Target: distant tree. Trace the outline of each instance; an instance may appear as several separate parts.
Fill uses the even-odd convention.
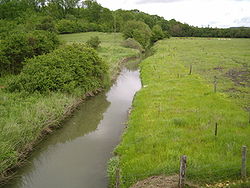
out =
[[[123,33],[125,38],[133,38],[140,43],[143,47],[143,48],[147,48],[150,44],[150,40],[152,35],[152,32],[148,25],[143,22],[139,21],[128,21],[125,25],[123,29]]]
[[[78,31],[78,27],[77,22],[73,20],[61,19],[61,21],[60,19],[56,25],[56,28],[59,33],[63,34],[72,33],[76,33]]]
[[[84,2],[83,0],[82,7],[86,10],[82,13],[84,13],[84,15],[89,22],[93,22],[98,23],[101,17],[101,12],[103,11],[103,7],[94,0],[85,0]]]
[[[152,34],[151,41],[154,42],[155,42],[164,38],[165,36],[165,35],[160,25],[155,25],[152,29]]]

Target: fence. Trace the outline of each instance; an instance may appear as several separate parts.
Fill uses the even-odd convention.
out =
[[[191,187],[200,187],[193,184],[191,186],[190,185],[190,182],[188,182],[188,178],[191,178],[195,176],[193,175],[189,176],[188,171],[188,170],[193,167],[188,165],[188,156],[184,155],[180,157],[180,159],[179,174],[174,176],[169,176],[173,179],[171,179],[171,184],[176,186],[179,188],[184,188],[186,184]],[[119,168],[117,168],[115,174],[115,184],[113,184],[113,187],[118,188],[122,187],[121,186],[121,185],[125,185],[125,187],[130,186],[134,184],[139,180],[142,180],[151,177],[156,177],[157,174],[161,174],[161,172],[156,172],[141,174],[132,174],[128,176],[121,176]],[[247,175],[247,146],[242,146],[242,154],[241,152],[242,157],[241,166],[229,169],[228,168],[224,169],[214,170],[213,172],[217,174],[224,174],[225,172],[229,172],[231,171],[230,177],[234,176],[233,177],[238,179],[241,178],[241,180],[246,180],[248,176]],[[202,178],[202,173],[204,177],[209,175],[205,173],[207,169],[203,168],[205,169],[198,172]],[[223,175],[221,175],[222,180],[223,179],[227,178],[227,176],[223,177]],[[145,181],[144,183],[145,185],[149,182]],[[164,169],[163,168],[162,173],[164,173]],[[166,181],[170,181],[168,178]],[[160,182],[157,183],[160,184]]]

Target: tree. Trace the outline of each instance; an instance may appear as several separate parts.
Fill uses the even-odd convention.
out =
[[[160,25],[155,25],[152,29],[152,34],[151,41],[154,42],[155,42],[164,38],[165,36],[165,35]]]
[[[152,32],[148,25],[143,22],[139,21],[128,21],[125,25],[123,29],[123,33],[125,38],[133,38],[138,42],[145,48],[146,48],[150,45],[150,41],[152,34]]]

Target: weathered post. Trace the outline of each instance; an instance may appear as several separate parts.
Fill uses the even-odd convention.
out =
[[[215,94],[217,90],[217,78],[218,77],[214,76],[214,90]]]
[[[190,64],[190,70],[189,75],[193,74],[192,73],[192,64]]]
[[[246,177],[246,162],[247,148],[246,146],[242,146],[242,160],[241,175],[244,180]]]
[[[215,136],[217,136],[218,127],[218,123],[216,121],[215,126]]]
[[[250,122],[250,109],[249,111],[249,124]]]
[[[178,187],[181,188],[183,188],[185,184],[185,180],[186,168],[187,159],[186,155],[182,155],[184,156],[181,156],[180,162],[180,166],[179,179]]]
[[[115,188],[119,188],[120,187],[119,183],[120,183],[119,168],[117,168],[116,171],[116,181]]]

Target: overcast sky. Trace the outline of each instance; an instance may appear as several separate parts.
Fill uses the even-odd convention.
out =
[[[187,23],[194,26],[201,26],[220,27],[224,28],[229,27],[243,26],[250,27],[250,0],[96,0],[104,7],[106,7],[112,10],[121,9],[129,10],[133,9],[137,9],[144,12],[151,14],[156,14],[163,17],[168,20],[173,19],[173,18],[184,23]]]

